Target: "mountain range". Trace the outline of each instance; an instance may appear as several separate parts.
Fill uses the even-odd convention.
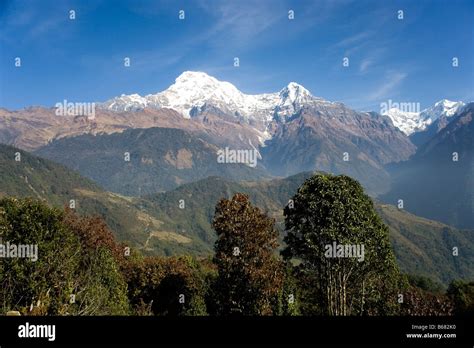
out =
[[[381,114],[388,116],[392,120],[393,124],[407,135],[410,136],[414,136],[418,134],[423,134],[427,129],[435,124],[438,131],[444,127],[448,122],[446,120],[462,110],[465,105],[465,103],[461,101],[455,102],[444,99],[437,102],[432,106],[419,112],[400,109],[409,109],[416,103],[402,103],[390,108]]]
[[[392,184],[389,192],[381,196],[383,200],[395,204],[399,199],[403,200],[405,208],[416,214],[441,221],[445,223],[463,228],[472,228],[474,224],[474,124],[474,103],[469,103],[462,112],[452,117],[450,122],[433,137],[418,148],[417,152],[407,161],[391,165],[388,169],[392,179]]]
[[[120,133],[97,135],[88,134],[59,139],[33,153],[40,156],[63,164],[72,169],[76,170],[108,190],[130,196],[138,196],[172,189],[183,183],[191,182],[211,176],[221,176],[236,180],[257,179],[270,176],[260,166],[252,167],[248,165],[239,163],[219,163],[216,158],[219,147],[194,134],[180,129],[166,128],[149,128],[145,129],[128,129]]]
[[[276,117],[282,119],[293,115],[300,110],[302,106],[310,104],[333,104],[322,99],[312,96],[308,90],[295,82],[291,82],[279,92],[254,95],[244,94],[229,82],[220,81],[213,77],[203,72],[186,71],[181,74],[169,88],[162,92],[141,97],[139,94],[123,95],[100,104],[100,107],[118,112],[142,110],[146,108],[161,109],[166,108],[178,111],[186,118],[195,117],[211,106],[239,120],[250,124],[263,133],[262,142],[266,136],[270,136],[267,127]]]
[[[278,92],[253,95],[243,93],[230,83],[221,81],[202,72],[186,71],[176,78],[175,83],[162,92],[141,96],[137,94],[124,95],[96,104],[95,117],[85,115],[57,116],[57,108],[32,107],[14,111],[0,109],[0,142],[32,152],[76,170],[105,189],[120,195],[142,196],[172,190],[184,184],[214,176],[224,177],[233,180],[257,180],[295,175],[301,172],[316,170],[349,175],[360,181],[369,194],[393,204],[404,196],[406,210],[460,227],[473,228],[472,215],[472,174],[470,142],[473,136],[471,127],[456,126],[461,115],[472,110],[472,104],[443,100],[420,112],[409,113],[394,107],[384,113],[356,111],[341,103],[333,102],[314,96],[304,87],[292,81]],[[223,150],[256,152],[257,164],[254,168],[246,163],[219,163],[217,154]],[[456,168],[441,162],[441,149],[461,154]],[[457,203],[453,204],[446,198],[462,190]],[[432,202],[426,192],[434,195],[438,192],[445,192]],[[130,155],[130,161],[123,160],[126,153]],[[415,192],[423,186],[423,193],[411,194]],[[433,180],[442,175],[446,180]],[[456,149],[451,148],[448,143],[455,144]],[[435,189],[443,183],[443,190]]]
[[[57,116],[54,108],[32,108],[16,111],[0,110],[0,141],[31,151],[35,150],[61,163],[68,164],[69,152],[61,150],[62,144],[77,136],[94,135],[94,142],[99,144],[104,134],[121,133],[130,128],[174,128],[186,131],[193,136],[219,148],[258,151],[259,163],[268,175],[285,176],[315,169],[348,174],[361,181],[371,193],[377,194],[388,191],[388,175],[383,166],[388,163],[406,160],[415,152],[415,147],[405,135],[383,116],[373,113],[355,111],[340,103],[329,102],[321,98],[312,96],[310,92],[296,83],[290,83],[278,93],[247,95],[239,91],[232,85],[199,72],[183,72],[169,89],[157,94],[140,97],[136,95],[118,97],[98,105],[94,119],[84,115],[68,116]],[[93,178],[94,161],[89,161],[90,168],[75,167],[84,175]],[[167,149],[171,144],[157,142],[156,147]],[[80,152],[89,150],[77,146],[73,149],[80,158]],[[122,188],[115,188],[118,193],[126,193]],[[169,177],[168,182],[177,181]]]
[[[318,114],[323,118],[341,117],[345,129],[358,122],[357,117],[363,120],[368,116],[380,123],[384,117],[375,117],[376,112],[358,112],[347,107],[341,103],[333,102],[312,95],[307,89],[295,82],[291,82],[278,92],[253,95],[243,93],[230,83],[219,80],[202,72],[186,71],[176,78],[175,83],[162,92],[147,95],[143,97],[137,94],[123,95],[96,104],[97,117],[90,118],[80,114],[72,116],[58,116],[56,112],[57,108],[31,107],[20,110],[12,111],[0,108],[0,141],[28,150],[34,150],[56,139],[84,134],[96,134],[121,132],[126,129],[135,128],[167,127],[184,129],[189,131],[202,128],[214,138],[225,137],[228,142],[235,141],[230,131],[226,132],[221,128],[242,127],[233,130],[242,145],[265,146],[267,141],[271,140],[282,126],[304,113]],[[406,112],[404,103],[392,105],[381,114],[388,117],[395,128],[407,135],[414,135],[426,131],[431,125],[436,124],[438,130],[442,129],[451,117],[462,110],[465,105],[462,101],[454,102],[445,99],[420,112]],[[226,122],[215,125],[217,121]]]

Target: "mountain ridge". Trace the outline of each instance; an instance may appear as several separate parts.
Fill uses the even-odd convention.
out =
[[[380,198],[386,202],[394,204],[398,199],[403,199],[406,209],[420,216],[441,221],[450,225],[462,228],[474,228],[474,153],[473,149],[474,129],[474,103],[468,103],[460,114],[458,114],[440,131],[418,148],[417,152],[407,161],[386,166],[392,177],[391,189]]]
[[[192,133],[183,130],[172,128],[159,128],[155,127],[144,129],[127,129],[120,133],[97,135],[81,135],[71,138],[65,138],[54,141],[48,145],[37,150],[35,154],[65,165],[70,168],[93,180],[106,189],[113,192],[130,196],[138,196],[151,193],[170,190],[184,183],[198,180],[213,175],[219,175],[231,178],[254,179],[269,176],[257,162],[255,167],[251,167],[245,163],[219,163],[218,154],[221,149],[216,144],[207,142],[204,138]],[[76,153],[74,157],[68,155],[72,152]],[[252,152],[258,156],[257,151]]]
[[[421,111],[416,111],[400,110],[400,107],[393,107],[381,113],[383,115],[389,117],[397,128],[398,128],[408,136],[413,136],[426,131],[428,127],[437,121],[441,118],[447,119],[462,111],[466,104],[461,101],[451,101],[446,99],[442,99],[431,106]],[[400,103],[403,104],[408,104],[408,108],[411,109],[414,103]]]
[[[295,82],[291,82],[278,92],[257,94],[246,94],[237,89],[234,85],[226,81],[221,81],[203,72],[185,71],[176,78],[175,82],[163,91],[153,94],[149,94],[143,97],[137,94],[127,95],[122,95],[99,104],[99,106],[106,109],[120,112],[132,110],[142,110],[148,107],[157,109],[168,108],[178,111],[186,118],[190,118],[201,108],[207,104],[211,104],[231,114],[238,115],[248,122],[249,120],[264,127],[273,120],[275,115],[282,117],[293,113],[303,104],[318,102],[323,103],[330,103],[323,99],[312,95],[307,89]]]
[[[159,219],[163,221],[165,228],[171,231],[193,231],[205,244],[212,246],[216,238],[211,226],[216,201],[222,198],[230,199],[237,192],[248,194],[252,202],[268,215],[276,220],[276,226],[280,233],[280,245],[284,234],[283,209],[302,183],[315,172],[304,172],[288,177],[263,180],[257,182],[249,181],[234,182],[225,178],[207,178],[196,182],[185,184],[173,190],[144,197],[142,203],[147,210],[158,212]],[[374,203],[377,211],[389,228],[391,243],[402,271],[425,276],[447,285],[451,279],[459,278],[474,279],[474,271],[470,266],[474,260],[474,240],[473,230],[460,230],[439,222],[419,217],[395,206],[375,201]],[[458,246],[463,249],[463,257],[458,261],[453,259],[452,246]],[[186,204],[186,209],[180,209],[177,203],[181,198]]]
[[[117,96],[103,102],[95,102],[97,109],[104,111],[111,111],[117,114],[134,113],[148,109],[165,111],[172,110],[189,119],[201,114],[203,110],[214,107],[235,118],[237,122],[245,122],[251,125],[259,133],[260,145],[271,138],[272,121],[286,122],[287,118],[301,111],[303,107],[346,106],[342,103],[329,101],[313,95],[304,87],[296,82],[290,82],[279,91],[275,92],[255,94],[247,94],[242,92],[229,82],[220,80],[201,71],[183,71],[168,88],[160,92],[143,96],[136,93]],[[466,103],[462,101],[453,101],[442,99],[431,106],[421,111],[406,111],[403,104],[407,104],[410,109],[417,103],[395,103],[392,107],[390,99],[389,108],[380,113],[390,118],[394,126],[405,134],[409,136],[424,132],[427,128],[441,118],[447,119],[460,112]],[[34,110],[48,110],[43,107],[27,107],[22,112]],[[15,113],[0,107],[0,116]],[[364,111],[356,111],[360,113],[368,113]],[[442,127],[448,122],[442,122]]]
[[[72,198],[76,200],[77,213],[102,216],[119,240],[140,250],[147,255],[173,255],[190,254],[209,257],[216,237],[211,227],[211,222],[217,200],[230,197],[237,192],[249,194],[252,202],[276,220],[276,225],[280,232],[280,241],[283,235],[283,208],[299,187],[313,172],[300,173],[291,177],[248,181],[235,181],[220,177],[211,177],[179,186],[173,190],[141,197],[128,197],[107,192],[94,183],[65,167],[9,146],[0,145],[0,196],[33,197],[56,207],[63,207]],[[444,224],[419,217],[390,205],[375,202],[377,210],[390,229],[390,235],[395,254],[402,270],[414,274],[427,276],[446,285],[453,278],[472,278],[474,274],[469,266],[474,258],[474,234],[468,230],[460,230]],[[457,264],[450,253],[453,245],[459,247],[463,256]],[[21,152],[21,162],[14,161],[16,152]]]

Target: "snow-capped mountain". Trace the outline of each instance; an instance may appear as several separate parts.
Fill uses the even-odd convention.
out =
[[[312,108],[326,114],[331,114],[341,108],[342,104],[330,102],[318,97],[313,96],[307,89],[295,82],[291,82],[278,92],[251,95],[242,92],[229,82],[219,80],[203,72],[185,71],[180,75],[170,87],[160,93],[143,96],[136,94],[118,96],[99,105],[103,108],[117,112],[138,111],[146,108],[157,109],[172,109],[182,114],[184,118],[191,118],[205,113],[211,110],[229,115],[254,127],[262,141],[267,140],[271,137],[268,130],[272,121],[276,121],[280,124],[287,122],[288,118],[296,114],[304,108]],[[425,130],[429,126],[441,118],[445,119],[456,114],[466,104],[443,99],[431,107],[419,112],[406,112],[404,108],[392,107],[382,113],[390,118],[395,126],[408,136]]]
[[[332,104],[320,98],[312,96],[310,92],[302,86],[292,81],[279,92],[252,95],[243,93],[229,82],[221,81],[203,72],[186,71],[181,74],[169,88],[156,94],[147,95],[143,97],[136,94],[120,96],[105,102],[101,106],[106,109],[119,112],[140,110],[146,108],[169,108],[180,112],[186,119],[198,114],[206,106],[211,105],[227,113],[243,119],[248,122],[254,121],[265,126],[273,120],[275,115],[284,118],[295,113],[304,105],[319,103],[325,103]]]
[[[390,108],[390,109],[382,113],[382,115],[388,116],[392,121],[395,127],[399,129],[408,136],[416,130],[419,129],[424,125],[421,121],[419,112],[410,112],[402,111],[397,108]]]
[[[442,117],[450,117],[461,111],[465,104],[464,102],[460,101],[457,102],[444,99],[439,101],[432,106],[419,112],[409,112],[400,110],[399,108],[393,107],[382,113],[384,115],[388,116],[392,121],[394,125],[407,135],[411,135],[417,132],[423,131],[430,125]]]
[[[433,106],[422,111],[420,115],[422,119],[427,120],[431,120],[431,123],[436,120],[443,116],[450,117],[461,111],[462,107],[464,107],[465,103],[461,101],[455,102],[444,99],[432,105]]]
[[[321,103],[327,102],[320,98],[317,98],[311,95],[311,94],[307,89],[300,85],[294,82],[290,82],[286,87],[282,89],[279,93],[278,103],[274,109],[275,113],[281,117],[287,117],[292,115],[299,111],[302,106],[318,102]]]
[[[185,136],[196,140],[193,144],[205,144],[206,153],[217,153],[218,149],[257,150],[259,165],[273,175],[286,176],[305,171],[319,170],[336,173],[344,173],[361,181],[370,192],[383,192],[388,189],[388,178],[383,165],[408,159],[416,149],[408,137],[401,133],[388,118],[375,113],[359,112],[340,103],[330,102],[314,96],[301,85],[292,82],[276,93],[251,95],[243,93],[230,83],[221,81],[201,72],[185,72],[179,76],[171,86],[162,92],[145,96],[134,94],[121,96],[108,101],[97,107],[94,119],[79,115],[72,117],[57,117],[55,108],[43,108],[18,112],[0,111],[0,141],[36,150],[43,147],[54,148],[60,158],[70,158],[70,152],[63,149],[75,148],[64,143],[55,146],[61,139],[82,137],[81,143],[88,148],[100,141],[95,137],[105,138],[102,144],[110,144],[109,139],[118,138],[117,143],[127,147],[130,143],[127,130],[156,128],[181,130]],[[162,151],[163,163],[156,158],[152,161],[156,170],[156,163],[178,167],[187,166],[182,170],[191,168],[199,159],[206,158],[201,151],[185,148],[170,148],[172,138],[162,137],[152,142],[141,138],[137,140],[143,145],[142,169],[152,164],[146,152]],[[170,176],[167,182],[181,183],[196,177],[188,176]],[[93,166],[83,169],[96,171],[94,161],[83,161]],[[350,154],[350,164],[344,159],[345,153]],[[203,167],[202,173],[214,173]],[[141,177],[148,178],[148,174]]]

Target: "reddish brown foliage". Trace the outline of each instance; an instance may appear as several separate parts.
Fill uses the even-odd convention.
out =
[[[404,295],[404,302],[401,307],[401,315],[422,316],[435,316],[452,315],[454,307],[452,302],[449,297],[443,294],[434,294],[415,287],[410,287]]]
[[[83,247],[87,250],[95,250],[100,248],[104,248],[110,251],[115,259],[122,268],[125,266],[126,262],[124,251],[124,247],[116,242],[113,234],[105,222],[101,217],[80,217],[71,209],[65,208],[64,222],[79,238]]]

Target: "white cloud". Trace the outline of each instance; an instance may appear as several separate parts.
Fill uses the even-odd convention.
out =
[[[346,47],[354,45],[367,40],[369,37],[373,35],[373,31],[368,30],[350,36],[345,38],[334,44],[334,47],[339,47],[346,48]]]
[[[386,76],[381,86],[376,89],[373,93],[369,94],[368,99],[372,101],[387,97],[390,94],[394,94],[396,89],[403,81],[407,77],[407,73],[399,72],[389,72]]]
[[[368,68],[375,62],[370,58],[363,59],[359,67],[359,71],[360,73],[364,73],[367,72]]]
[[[202,39],[212,39],[213,43],[218,46],[248,46],[250,42],[255,42],[259,35],[266,31],[284,17],[287,14],[281,2],[245,1],[232,2],[224,1],[204,1],[199,3],[203,9],[215,18],[215,23],[204,34]]]

